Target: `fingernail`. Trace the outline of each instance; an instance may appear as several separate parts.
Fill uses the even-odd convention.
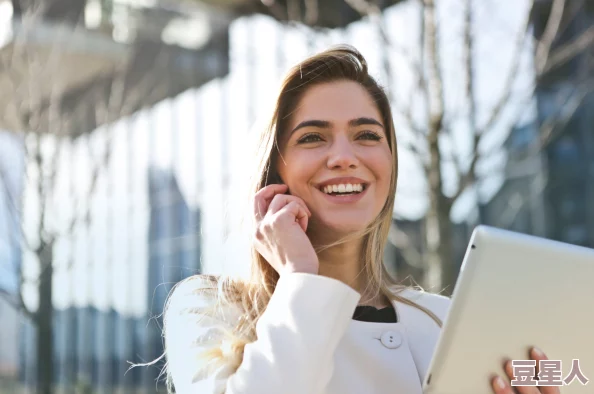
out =
[[[498,388],[503,389],[507,386],[506,385],[504,381],[501,377],[497,377],[496,380],[496,384]]]
[[[533,352],[535,356],[541,358],[546,356],[544,354],[539,348],[535,347],[533,348]]]

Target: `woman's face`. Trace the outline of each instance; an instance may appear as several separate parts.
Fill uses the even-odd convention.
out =
[[[392,156],[380,112],[368,92],[355,81],[339,81],[312,86],[305,92],[280,139],[281,156],[277,164],[278,171],[284,183],[288,185],[290,194],[300,197],[312,212],[312,224],[318,230],[322,228],[343,234],[363,229],[373,221],[380,212],[388,198],[392,168]]]

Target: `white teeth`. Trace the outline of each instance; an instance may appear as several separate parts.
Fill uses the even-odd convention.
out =
[[[343,193],[362,192],[363,190],[363,185],[361,184],[341,184],[337,185],[332,185],[324,186],[322,189],[323,192],[328,194],[333,193]]]

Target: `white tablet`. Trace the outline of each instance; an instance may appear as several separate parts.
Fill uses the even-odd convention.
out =
[[[473,232],[452,297],[452,302],[423,385],[425,394],[493,394],[489,379],[495,372],[504,378],[503,360],[529,360],[528,349],[534,345],[541,348],[551,360],[561,360],[560,368],[551,367],[552,381],[566,381],[561,389],[562,394],[594,393],[594,250],[480,225]],[[525,372],[518,368],[518,375],[529,373],[532,366]]]

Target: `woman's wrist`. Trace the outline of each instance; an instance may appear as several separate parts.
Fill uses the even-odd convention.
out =
[[[319,271],[319,265],[317,262],[305,263],[294,263],[288,262],[284,265],[282,274],[301,273],[305,273],[309,274],[318,275]]]

